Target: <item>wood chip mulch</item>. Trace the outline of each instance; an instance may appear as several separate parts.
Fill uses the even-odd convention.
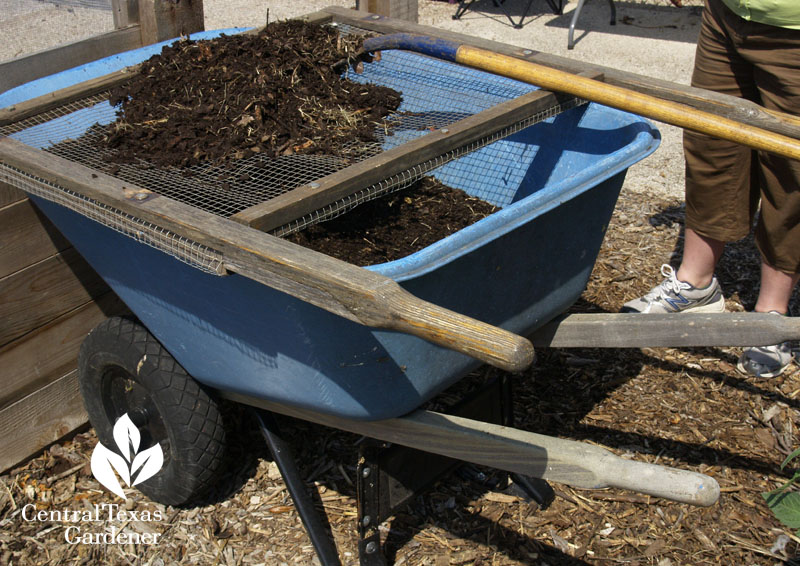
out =
[[[795,367],[779,378],[761,381],[739,375],[735,370],[738,348],[574,350],[538,350],[538,364],[515,381],[515,409],[518,428],[603,445],[621,456],[701,472],[715,477],[723,489],[719,503],[709,508],[698,508],[619,490],[583,491],[554,483],[557,496],[543,511],[513,490],[491,489],[475,481],[468,465],[446,477],[381,526],[389,562],[398,565],[638,565],[797,564],[798,536],[781,525],[765,506],[760,493],[777,487],[792,473],[778,468],[785,455],[798,446],[800,374]],[[232,466],[224,481],[202,506],[185,509],[164,508],[133,491],[119,510],[159,512],[160,521],[126,517],[113,523],[119,531],[159,533],[158,544],[70,544],[65,541],[66,522],[29,520],[33,509],[91,510],[97,505],[121,503],[94,481],[87,464],[97,438],[87,429],[0,477],[0,565],[108,564],[157,566],[175,564],[269,565],[317,563],[312,547],[276,469],[250,421],[243,415],[239,441],[232,446]],[[683,211],[680,204],[638,194],[625,194],[620,200],[589,285],[574,310],[615,312],[628,299],[643,293],[660,280],[659,266],[680,256]],[[285,423],[305,478],[317,486],[344,564],[358,564],[354,488],[358,437],[294,421]],[[729,247],[718,272],[731,310],[751,309],[757,292],[758,262],[750,240]],[[108,523],[82,525],[86,532],[103,532]],[[480,381],[495,374],[486,368],[467,379]],[[501,476],[489,470],[471,470],[496,479]]]

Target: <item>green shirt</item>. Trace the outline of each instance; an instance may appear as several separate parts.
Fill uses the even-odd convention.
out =
[[[765,24],[781,27],[800,30],[800,0],[722,0],[732,11],[744,19]]]

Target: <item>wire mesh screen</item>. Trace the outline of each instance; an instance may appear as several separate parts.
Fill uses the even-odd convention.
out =
[[[41,197],[61,205],[145,244],[165,252],[182,261],[206,272],[221,275],[225,273],[221,253],[170,231],[88,198],[8,165],[0,163],[0,180],[29,194]]]
[[[228,217],[384,151],[401,145],[533,90],[530,85],[409,52],[387,51],[378,62],[364,64],[364,73],[346,72],[346,78],[356,82],[370,82],[390,87],[402,93],[403,102],[398,111],[377,128],[376,142],[355,144],[343,157],[312,155],[287,155],[272,159],[258,155],[236,161],[234,166],[198,165],[186,168],[158,167],[142,160],[131,163],[114,163],[109,151],[96,142],[104,126],[115,121],[117,110],[109,104],[107,92],[92,96],[1,128],[0,134],[108,174],[127,182],[223,217]],[[535,145],[515,141],[512,135],[532,124],[546,120],[581,101],[574,101],[547,110],[535,116],[523,116],[511,127],[412,167],[403,172],[277,229],[275,235],[284,235],[310,224],[336,216],[362,202],[409,185],[423,175],[432,174],[445,183],[501,207],[513,201],[526,168],[519,163],[530,162],[537,149]],[[342,26],[342,33],[354,33],[360,30]]]

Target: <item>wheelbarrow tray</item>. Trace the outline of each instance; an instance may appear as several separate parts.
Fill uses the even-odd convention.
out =
[[[345,418],[370,420],[393,418],[412,411],[480,364],[476,359],[408,334],[366,327],[236,273],[224,277],[205,272],[50,200],[33,197],[37,204],[170,353],[201,383],[224,391]],[[404,259],[367,268],[390,278],[421,299],[525,336],[564,311],[584,290],[628,167],[655,150],[660,137],[648,122],[631,114],[592,104],[572,109],[441,167],[432,173],[444,182],[502,207],[498,212]],[[140,61],[150,56],[156,48],[147,47],[93,63],[0,95],[3,106]],[[532,90],[530,86],[473,70],[474,90],[506,89],[509,97]],[[403,90],[405,77],[377,72],[365,78]],[[388,67],[419,55],[399,53],[383,58],[380,69]],[[448,100],[431,100],[429,111],[447,110]],[[512,169],[496,160],[512,151],[515,157]],[[436,75],[422,78],[435,83]]]

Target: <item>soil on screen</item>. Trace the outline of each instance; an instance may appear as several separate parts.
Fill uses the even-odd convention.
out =
[[[258,34],[225,35],[211,40],[182,40],[165,47],[161,52],[143,63],[135,79],[112,91],[110,103],[121,105],[119,119],[108,127],[107,145],[115,149],[120,161],[143,157],[158,166],[189,166],[204,162],[227,163],[258,154],[274,157],[293,154],[321,154],[351,157],[357,145],[376,140],[376,126],[401,104],[401,94],[383,86],[356,83],[342,78],[334,66],[356,56],[363,39],[342,35],[334,28],[294,21],[273,23]]]
[[[355,62],[363,37],[342,35],[335,28],[295,21],[273,23],[260,33],[224,36],[211,40],[182,40],[164,48],[162,52],[143,63],[135,79],[112,91],[110,102],[120,107],[117,120],[107,127],[102,143],[114,151],[114,160],[124,163],[142,159],[158,167],[187,167],[208,162],[226,166],[256,154],[272,158],[295,154],[331,155],[355,160],[364,145],[377,140],[377,131],[402,102],[402,94],[383,86],[356,83],[341,76],[342,62]],[[490,214],[495,207],[428,177],[400,192],[360,206],[333,221],[316,225],[290,238],[297,243],[358,265],[370,265],[404,257]]]

